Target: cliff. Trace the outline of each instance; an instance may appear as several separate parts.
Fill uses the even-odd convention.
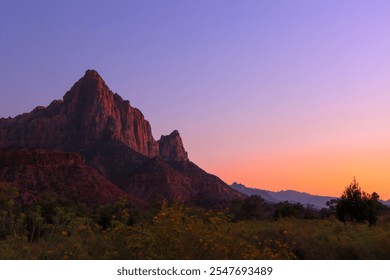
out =
[[[53,189],[63,196],[76,200],[92,202],[86,196],[94,197],[96,204],[112,201],[124,193],[146,203],[160,202],[164,199],[189,202],[202,205],[214,205],[218,202],[243,197],[243,195],[233,190],[217,177],[207,173],[190,161],[179,132],[175,130],[170,135],[162,136],[158,142],[153,138],[150,124],[144,117],[140,110],[132,107],[128,101],[124,101],[118,94],[112,92],[97,72],[93,70],[87,70],[84,76],[71,87],[61,100],[56,100],[46,107],[37,107],[32,112],[23,114],[14,118],[0,119],[0,151],[3,162],[0,179],[15,183],[22,188],[27,188],[26,193],[49,189]],[[29,170],[25,175],[22,170]]]
[[[0,119],[0,145],[4,147],[55,148],[76,151],[100,141],[119,141],[136,151],[149,157],[153,157],[159,154],[157,142],[153,139],[149,122],[145,120],[143,115],[138,109],[131,107],[128,101],[124,101],[121,97],[110,90],[97,72],[93,70],[87,70],[85,74],[65,95],[62,100],[53,101],[48,107],[38,107],[30,113],[20,115],[13,119]]]

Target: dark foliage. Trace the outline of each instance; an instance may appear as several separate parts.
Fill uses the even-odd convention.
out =
[[[383,206],[379,201],[379,195],[375,192],[371,195],[364,192],[359,186],[359,185],[355,178],[352,183],[345,189],[340,199],[332,200],[327,203],[327,204],[331,210],[335,211],[337,217],[340,221],[344,223],[348,222],[357,223],[362,223],[367,222],[371,225],[375,225],[377,221],[378,216],[378,212]]]
[[[342,223],[330,215],[325,219],[319,219],[320,213],[309,206],[284,202],[276,204],[268,204],[260,197],[251,197],[233,202],[222,210],[214,210],[185,205],[178,202],[165,202],[152,208],[134,209],[125,199],[113,204],[103,205],[93,209],[61,199],[55,193],[44,193],[33,205],[23,206],[17,203],[19,194],[12,185],[0,182],[0,259],[388,259],[390,255],[389,227],[390,223],[390,212],[387,207],[379,208],[378,195],[372,194],[368,202],[366,216],[370,223],[377,222],[377,227],[370,227],[361,223]],[[327,213],[336,213],[338,200],[332,206]]]
[[[255,196],[250,196],[242,200],[235,200],[230,203],[229,208],[229,213],[231,217],[234,221],[245,220],[250,220],[269,219],[271,218],[274,207],[265,201],[262,197],[253,195]]]

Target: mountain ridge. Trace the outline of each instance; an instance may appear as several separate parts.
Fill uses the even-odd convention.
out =
[[[84,75],[65,94],[62,100],[55,100],[46,107],[40,105],[30,112],[19,115],[14,118],[0,118],[0,150],[14,149],[15,153],[22,149],[27,149],[32,152],[36,149],[66,153],[76,153],[84,159],[87,167],[96,171],[103,177],[128,195],[147,203],[161,202],[161,200],[190,202],[201,205],[217,205],[223,201],[244,197],[244,195],[231,189],[228,185],[217,177],[206,172],[190,161],[179,132],[175,130],[168,135],[164,135],[157,141],[152,137],[151,126],[139,109],[134,108],[118,94],[111,91],[102,78],[95,70],[87,70]],[[1,175],[11,167],[7,166],[0,170],[0,181],[10,181],[9,177]],[[52,157],[53,161],[61,161],[62,155],[58,154],[58,158]],[[31,183],[36,182],[35,174],[31,179]],[[37,170],[43,170],[40,166],[36,166]]]
[[[262,189],[247,187],[245,185],[235,182],[233,182],[230,187],[244,194],[249,195],[256,195],[260,196],[269,202],[274,203],[285,201],[288,201],[294,203],[300,203],[305,205],[309,204],[313,206],[318,209],[326,207],[326,202],[332,199],[337,199],[337,197],[316,195],[304,192],[299,192],[294,190],[290,190],[272,191]],[[390,206],[390,200],[380,200],[380,202],[386,205]]]
[[[336,197],[315,195],[303,192],[300,192],[293,190],[272,191],[254,188],[246,187],[245,185],[235,182],[230,186],[234,189],[248,195],[258,195],[263,197],[267,202],[275,203],[284,201],[288,201],[292,203],[300,203],[304,205],[311,205],[315,208],[320,209],[326,207],[326,202],[332,199],[336,199]]]

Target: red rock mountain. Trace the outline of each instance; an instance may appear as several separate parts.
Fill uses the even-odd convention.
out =
[[[161,137],[159,141],[159,148],[160,156],[166,160],[169,161],[187,161],[188,159],[188,155],[184,148],[183,143],[178,131],[176,130],[169,135],[167,136],[161,136]]]
[[[0,121],[0,144],[4,147],[41,147],[65,149],[80,149],[98,141],[116,140],[121,142],[138,152],[149,157],[158,156],[158,143],[152,138],[150,125],[139,110],[131,107],[128,101],[123,101],[120,96],[111,92],[103,80],[96,71],[88,70],[84,76],[66,93],[63,99],[54,101],[47,107],[38,107],[28,114],[23,114],[15,118]]]
[[[0,179],[14,183],[22,194],[22,203],[29,204],[37,200],[42,193],[49,192],[54,192],[62,197],[76,202],[80,202],[92,206],[115,202],[123,196],[131,200],[132,198],[116,186],[110,182],[95,170],[87,166],[84,159],[79,154],[54,151],[49,151],[42,149],[23,149],[11,150],[2,150],[0,154]],[[134,203],[139,202],[133,198]]]
[[[33,189],[38,187],[38,181],[54,185],[57,177],[60,186],[55,190],[63,194],[67,188],[75,190],[83,180],[90,186],[91,196],[96,192],[103,194],[104,199],[96,198],[96,203],[113,200],[125,192],[145,202],[161,201],[162,199],[186,201],[206,205],[241,197],[242,195],[234,191],[218,178],[205,172],[189,160],[180,135],[176,130],[167,136],[162,136],[159,141],[154,140],[149,123],[138,109],[132,107],[130,103],[111,91],[96,71],[88,69],[84,76],[64,95],[63,100],[55,100],[47,107],[37,107],[32,112],[23,114],[14,118],[0,119],[0,179],[4,181],[14,182],[24,188]],[[29,169],[30,183],[20,170],[24,167]],[[19,161],[11,167],[12,152]],[[68,157],[73,159],[72,168],[63,160]],[[46,159],[46,164],[30,160],[31,158]],[[76,200],[77,191],[70,196]],[[50,166],[57,166],[53,173]],[[80,183],[76,183],[78,175]],[[76,173],[75,165],[79,168]],[[58,165],[63,172],[59,172]]]

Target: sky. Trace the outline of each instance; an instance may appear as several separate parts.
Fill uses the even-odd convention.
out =
[[[22,1],[1,0],[0,8],[0,117],[7,117],[30,111],[38,105],[48,105],[53,99],[61,99],[67,90],[89,69],[97,70],[112,90],[141,110],[151,125],[155,140],[177,129],[180,133],[190,159],[207,171],[218,176],[229,184],[235,181],[253,187],[276,191],[290,189],[322,195],[339,196],[355,177],[365,192],[377,192],[384,199],[390,199],[390,18],[390,1],[330,0],[253,0],[239,1],[223,0],[55,1]]]

